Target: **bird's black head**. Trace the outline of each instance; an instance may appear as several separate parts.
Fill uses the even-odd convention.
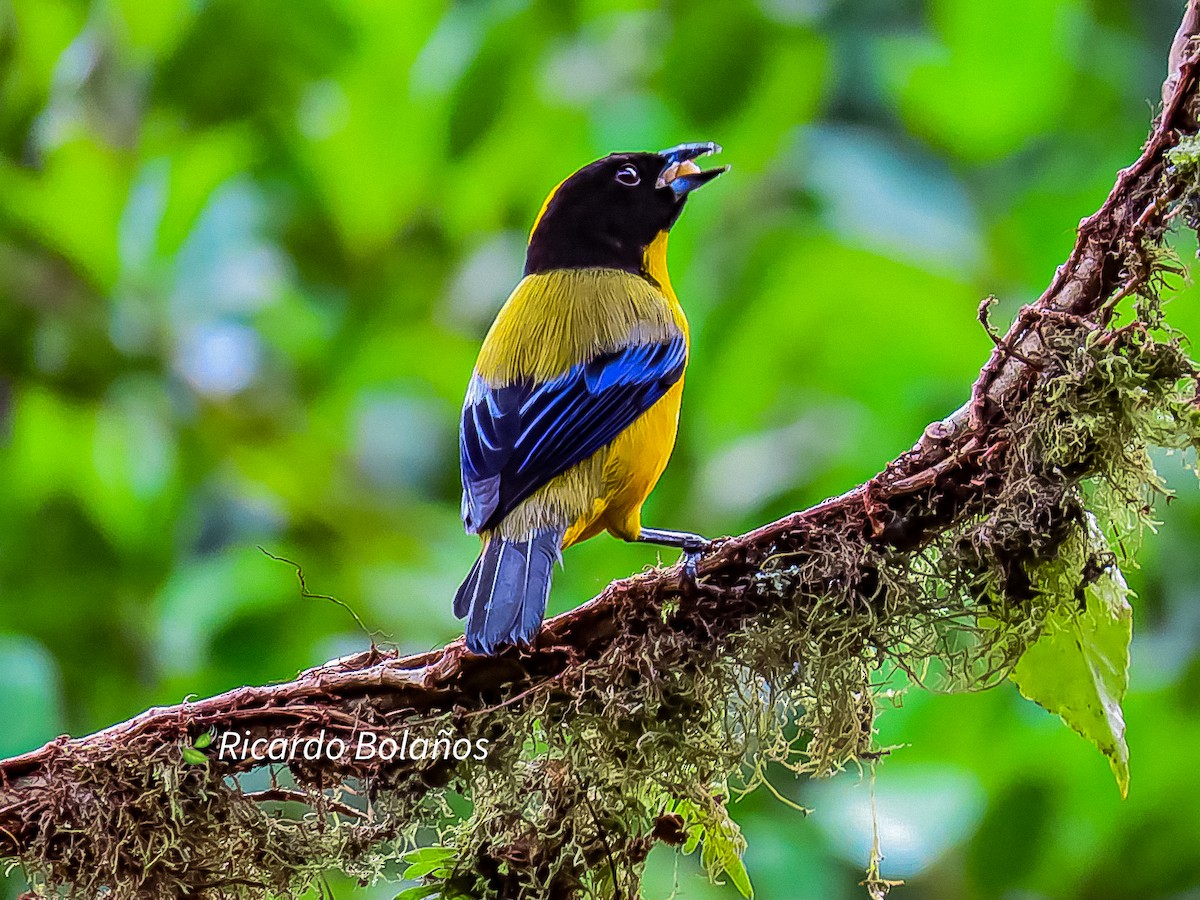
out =
[[[702,171],[692,160],[722,150],[718,145],[710,142],[681,145],[658,153],[638,152],[611,154],[584,167],[562,182],[547,200],[533,230],[528,247],[525,271],[526,275],[566,268],[613,268],[638,273],[642,271],[645,248],[661,233],[669,230],[679,216],[689,192],[725,172],[727,166]]]

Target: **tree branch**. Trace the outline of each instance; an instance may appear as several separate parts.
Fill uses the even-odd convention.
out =
[[[1141,248],[1161,237],[1170,205],[1182,191],[1165,173],[1165,153],[1196,128],[1200,22],[1197,0],[1191,0],[1171,53],[1171,70],[1164,86],[1164,105],[1138,159],[1121,173],[1101,209],[1081,222],[1073,250],[1039,300],[1023,308],[982,369],[966,404],[947,418],[929,425],[916,445],[867,482],[842,495],[719,543],[699,564],[699,584],[689,591],[679,565],[615,581],[587,604],[549,620],[534,648],[490,658],[469,654],[460,639],[438,649],[403,658],[377,648],[314,668],[287,683],[238,688],[208,699],[151,709],[128,721],[80,739],[60,738],[42,748],[0,762],[0,854],[21,857],[36,847],[44,859],[70,818],[61,786],[62,773],[103,771],[117,757],[139,754],[149,761],[211,729],[288,736],[308,734],[318,727],[348,737],[368,727],[415,728],[523,707],[533,698],[587,678],[587,665],[610,657],[614,647],[667,631],[694,645],[720,646],[782,602],[760,577],[773,561],[785,556],[800,575],[792,594],[826,592],[833,581],[856,583],[865,579],[863,570],[834,573],[808,563],[833,542],[858,543],[876,552],[915,552],[1004,492],[1009,425],[1030,400],[1032,384],[1049,353],[1047,328],[1063,328],[1120,335],[1109,328],[1117,300],[1147,289],[1159,270]],[[398,759],[386,768],[386,783],[417,792],[451,778],[453,765]],[[296,766],[298,781],[330,783],[358,771],[349,762],[343,772]],[[70,864],[102,856],[99,850],[72,843],[60,856]],[[282,786],[259,794],[258,801],[313,798]],[[212,763],[222,778],[256,766],[253,760]],[[366,815],[343,800],[331,800],[327,812]],[[646,654],[629,665],[654,664],[656,649],[646,639]]]

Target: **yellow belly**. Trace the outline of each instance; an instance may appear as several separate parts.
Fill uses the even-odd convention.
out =
[[[641,530],[641,508],[664,470],[672,452],[677,432],[683,385],[682,377],[660,400],[617,437],[604,453],[603,484],[590,509],[583,513],[568,530],[563,543],[564,547],[589,538],[606,529],[623,540],[637,540]]]

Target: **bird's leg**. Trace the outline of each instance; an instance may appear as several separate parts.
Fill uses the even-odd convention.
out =
[[[684,554],[684,572],[689,581],[694,585],[697,577],[697,563],[701,555],[706,552],[713,546],[713,542],[698,534],[642,527],[637,541],[677,548]]]

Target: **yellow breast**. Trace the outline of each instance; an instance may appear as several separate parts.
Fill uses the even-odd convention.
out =
[[[604,513],[589,525],[580,524],[567,539],[581,540],[604,528],[626,541],[637,539],[641,528],[641,508],[667,465],[676,440],[684,380],[682,376],[659,401],[614,440],[605,459]],[[670,282],[666,266],[667,232],[662,232],[647,248],[643,261],[643,270],[661,288],[676,327],[689,339],[688,323]]]
[[[686,339],[690,341],[690,332],[686,317],[671,284],[667,267],[666,256],[669,233],[663,230],[646,249],[643,258],[643,268],[650,279],[657,283],[667,302],[674,320]]]

